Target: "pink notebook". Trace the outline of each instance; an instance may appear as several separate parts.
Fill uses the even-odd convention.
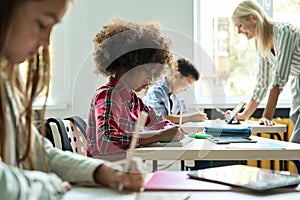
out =
[[[173,190],[180,191],[178,190],[190,191],[194,190],[211,191],[218,191],[231,190],[232,188],[231,186],[215,183],[204,181],[192,179],[187,175],[188,171],[156,171],[148,182],[145,184],[144,189],[147,191],[169,190]]]

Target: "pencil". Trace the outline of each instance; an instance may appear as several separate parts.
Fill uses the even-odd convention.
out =
[[[180,110],[179,123],[179,127],[181,130],[182,123],[182,119],[183,115],[182,117],[183,113],[183,101],[181,101],[180,104]]]
[[[132,156],[132,152],[133,153],[136,146],[139,135],[139,134],[145,125],[148,114],[144,111],[143,110],[140,114],[140,115],[137,120],[132,137],[132,138],[129,149],[128,150],[127,157],[124,169],[125,173],[128,173],[130,169],[130,164]],[[118,190],[121,192],[123,189],[123,184],[120,183],[118,187]]]
[[[225,112],[218,108],[216,108],[216,111],[223,115],[225,115]]]

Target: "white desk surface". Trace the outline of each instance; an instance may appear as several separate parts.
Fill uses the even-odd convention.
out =
[[[256,121],[246,120],[248,121],[241,121],[241,124],[244,125],[248,125],[252,127],[252,131],[255,133],[263,133],[261,132],[268,133],[272,133],[287,132],[287,125],[283,124],[278,124],[271,126],[261,125]],[[203,131],[203,128],[208,125],[213,124],[215,125],[224,123],[225,125],[225,121],[223,120],[208,120],[204,122],[189,122],[182,124],[182,127],[185,131],[193,133]]]
[[[252,139],[257,140],[257,143],[247,143],[239,144],[239,147],[231,148],[230,146],[233,144],[216,144],[208,140],[200,139],[195,139],[188,144],[182,147],[144,147],[135,149],[134,155],[140,157],[145,160],[300,160],[300,144],[269,139],[261,137],[251,136]],[[277,143],[284,147],[282,148],[273,148],[268,145],[273,143]],[[263,147],[258,147],[259,144]]]
[[[120,200],[135,200],[133,199],[142,200],[151,200],[155,199],[166,200],[184,200],[182,199],[197,200],[201,199],[210,200],[251,200],[255,199],[266,200],[300,200],[300,190],[299,185],[296,190],[288,189],[280,189],[272,190],[268,192],[260,193],[242,189],[237,189],[233,191],[197,191],[189,192],[181,191],[183,192],[167,191],[163,191],[157,192],[149,191],[137,193],[122,194],[112,190],[104,188],[73,187],[71,191],[67,192],[62,199],[65,200],[83,200],[87,199],[89,200],[104,199],[111,200],[115,199]]]

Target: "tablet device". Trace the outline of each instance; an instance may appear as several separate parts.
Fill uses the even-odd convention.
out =
[[[218,183],[223,183],[228,185],[237,186],[257,191],[264,191],[277,188],[289,186],[295,186],[300,184],[300,176],[295,174],[288,175],[281,173],[277,171],[244,165],[230,165],[228,166],[217,167],[194,171],[188,173],[189,177],[195,179],[206,180]]]
[[[228,124],[239,124],[239,121],[236,119],[235,118],[236,114],[240,112],[246,104],[247,103],[241,102],[232,110],[232,112],[225,118],[225,122]]]

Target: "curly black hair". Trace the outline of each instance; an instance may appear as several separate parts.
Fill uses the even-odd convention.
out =
[[[101,31],[95,35],[93,41],[95,45],[94,54],[94,60],[96,64],[96,68],[95,72],[99,74],[103,74],[107,76],[113,76],[121,72],[127,72],[135,67],[142,65],[147,64],[147,67],[155,67],[156,71],[153,77],[155,79],[161,76],[164,71],[166,66],[173,68],[177,68],[177,65],[173,58],[172,54],[170,50],[171,42],[170,38],[166,37],[161,32],[160,24],[156,22],[151,22],[140,24],[134,23],[124,19],[116,18],[112,20],[112,21],[105,25]]]

